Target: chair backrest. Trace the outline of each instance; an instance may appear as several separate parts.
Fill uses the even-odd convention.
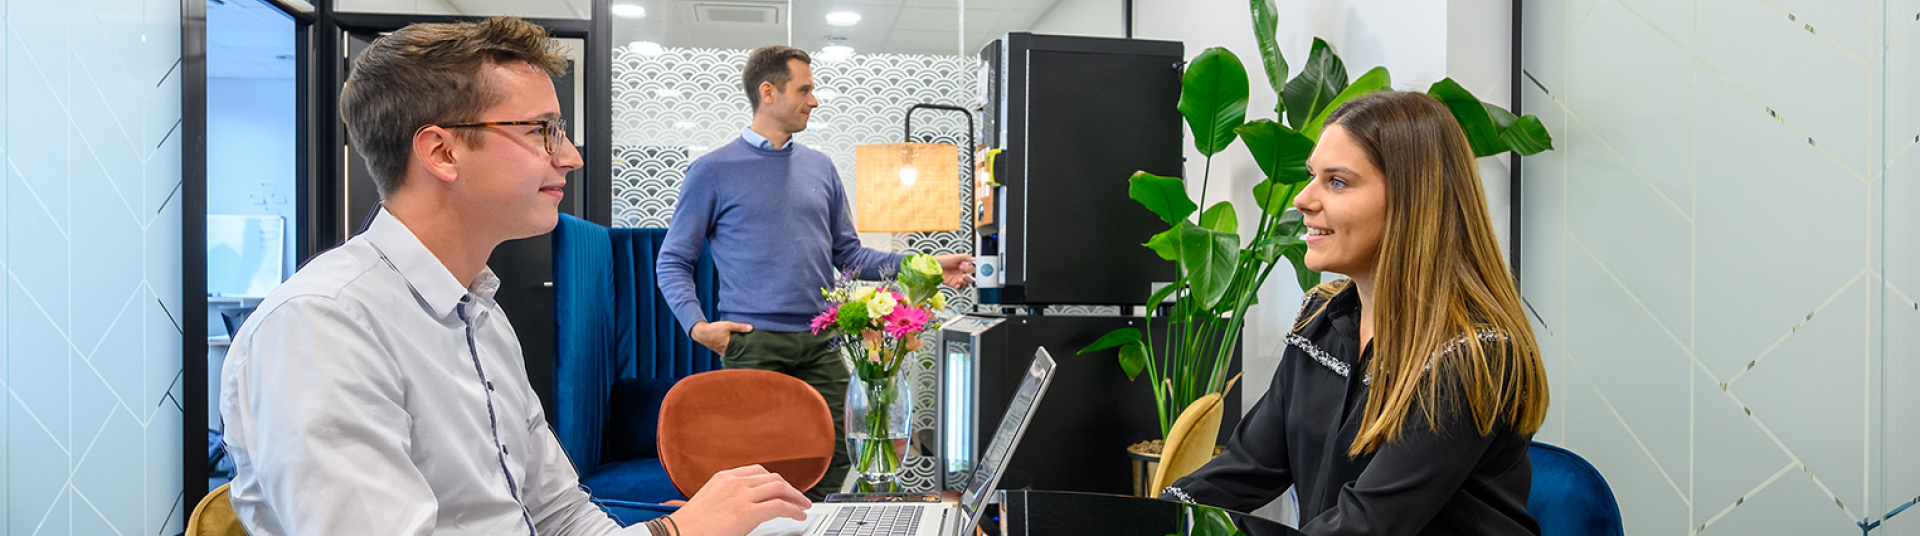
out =
[[[232,507],[229,490],[229,484],[223,484],[204,497],[195,508],[189,518],[184,536],[246,536],[247,533]]]
[[[554,414],[550,416],[557,438],[580,474],[585,475],[604,462],[608,398],[614,383],[624,378],[675,379],[721,367],[718,356],[694,342],[678,324],[658,288],[654,270],[657,255],[666,233],[665,229],[632,229],[610,228],[563,214],[553,239],[555,320]],[[713,317],[719,284],[711,256],[704,253],[696,266],[695,279],[704,312]]]
[[[833,457],[835,443],[834,420],[822,396],[804,381],[776,372],[744,369],[715,371],[692,375],[680,381],[668,393],[661,408],[659,436],[660,462],[678,490],[692,498],[715,472],[750,464],[760,464],[769,471],[779,474],[798,490],[810,489],[822,479]]]
[[[1197,399],[1181,412],[1165,440],[1158,466],[1150,489],[1157,493],[1176,480],[1195,471],[1213,458],[1223,416],[1223,396],[1219,393],[1210,393]]]
[[[1604,478],[1594,467],[1579,456],[1563,448],[1534,441],[1529,449],[1532,473],[1532,484],[1527,509],[1540,525],[1542,536],[1620,536],[1624,534],[1621,516],[1616,500]]]

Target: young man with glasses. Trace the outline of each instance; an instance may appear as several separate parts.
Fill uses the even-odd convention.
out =
[[[794,134],[803,131],[817,102],[809,54],[793,47],[770,45],[753,50],[743,71],[743,86],[754,117],[737,139],[695,160],[687,171],[675,212],[657,262],[658,284],[680,322],[694,340],[720,354],[726,368],[773,370],[806,381],[824,397],[836,419],[836,451],[830,470],[808,496],[818,500],[841,485],[849,468],[841,415],[850,374],[833,346],[834,333],[811,333],[808,321],[825,307],[821,289],[831,286],[839,270],[854,270],[868,280],[896,270],[903,255],[862,247],[849,214],[849,201],[834,164],[825,154],[791,140]],[[712,253],[721,283],[717,307],[720,318],[706,319],[697,297],[693,268],[704,247]],[[971,283],[973,257],[967,255],[937,255],[948,285],[959,289]]]
[[[368,231],[313,259],[268,296],[237,335],[223,371],[221,408],[237,473],[230,489],[234,509],[251,534],[562,534],[739,535],[773,516],[803,517],[809,502],[777,475],[754,466],[722,472],[673,516],[623,530],[591,502],[551,430],[527,378],[517,338],[493,298],[501,282],[484,264],[500,242],[545,233],[555,227],[566,174],[583,163],[567,136],[552,82],[565,65],[542,28],[518,19],[497,18],[478,23],[420,24],[377,39],[356,61],[340,100],[354,147],[365,156],[383,199]]]

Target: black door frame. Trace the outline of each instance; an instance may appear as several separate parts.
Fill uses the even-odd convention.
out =
[[[348,31],[391,31],[415,22],[473,21],[485,17],[337,13],[334,0],[314,0],[312,12],[300,10],[284,0],[263,0],[294,19],[296,59],[295,252],[299,263],[350,238],[347,226],[355,223],[345,214],[344,151],[347,137],[339,122],[338,96],[346,69],[342,61],[317,61],[318,58],[341,58]],[[207,166],[206,49],[206,0],[181,0],[182,138],[182,310],[179,319],[182,331],[183,487],[178,506],[183,522],[208,492],[207,420],[207,363],[206,316],[206,180]],[[548,29],[552,36],[585,40],[583,73],[582,129],[586,159],[579,193],[585,218],[605,226],[611,223],[612,135],[611,116],[612,39],[610,0],[591,0],[589,20],[527,19]]]

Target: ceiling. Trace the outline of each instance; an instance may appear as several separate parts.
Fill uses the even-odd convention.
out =
[[[208,76],[212,78],[247,78],[292,79],[295,73],[294,23],[290,17],[260,0],[209,0],[207,4]]]
[[[1060,0],[611,0],[615,4],[639,5],[647,11],[644,18],[613,18],[613,40],[617,47],[636,41],[650,41],[669,47],[746,49],[768,44],[787,44],[815,52],[834,41],[853,47],[856,53],[971,54],[1004,33],[1028,30]],[[293,78],[293,21],[262,0],[208,0],[209,76],[237,78]],[[337,0],[336,9],[346,12],[489,16],[507,14],[531,18],[586,19],[590,0]],[[773,12],[777,18],[766,24],[745,24],[700,20],[699,12],[715,6],[757,8]],[[825,18],[832,11],[858,13],[862,20],[851,26],[833,26]]]
[[[991,40],[1010,31],[1026,31],[1054,5],[1057,0],[965,0],[964,11],[957,0],[804,0],[780,1],[736,0],[614,0],[614,4],[633,4],[646,8],[645,19],[614,19],[614,42],[653,41],[669,47],[727,48],[751,48],[768,44],[787,44],[815,52],[834,39],[854,48],[857,53],[972,54]],[[729,4],[773,6],[782,18],[772,25],[741,25],[693,20],[696,6],[703,4]],[[862,16],[855,26],[830,26],[825,17],[830,12],[852,12]],[[791,18],[791,40],[786,23]],[[965,43],[960,39],[964,27]]]

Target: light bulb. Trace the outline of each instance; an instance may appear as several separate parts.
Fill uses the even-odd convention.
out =
[[[862,17],[859,13],[851,12],[832,12],[825,16],[826,21],[831,25],[836,26],[851,26],[856,24],[861,21]]]
[[[611,14],[623,18],[644,18],[647,12],[643,6],[628,4],[614,4],[610,6]]]

